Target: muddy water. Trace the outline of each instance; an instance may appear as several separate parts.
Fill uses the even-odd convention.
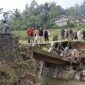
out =
[[[68,81],[64,81],[55,79],[45,78],[44,76],[43,80],[45,81],[45,85],[85,85],[85,82],[81,81],[72,80]]]

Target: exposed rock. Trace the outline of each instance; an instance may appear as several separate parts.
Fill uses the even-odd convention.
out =
[[[77,72],[71,69],[72,68],[67,69],[66,67],[63,67],[58,65],[58,67],[57,65],[55,69],[49,68],[44,68],[43,70],[43,74],[42,72],[43,76],[48,76],[48,77],[60,79],[65,80],[73,80],[74,78],[75,72]],[[68,70],[68,71],[67,72],[67,70]],[[66,68],[66,69],[65,69],[65,68]]]
[[[82,81],[85,81],[85,70],[82,71],[80,76]]]
[[[61,77],[59,79],[69,80],[73,80],[75,72],[74,70],[69,70],[71,71],[63,71],[62,74],[61,72],[59,76]]]
[[[76,80],[80,80],[80,72],[76,72],[74,79]]]
[[[28,46],[23,45],[19,45],[21,52],[21,54],[24,60],[26,60],[32,58],[33,58],[33,56],[32,52],[29,48]]]

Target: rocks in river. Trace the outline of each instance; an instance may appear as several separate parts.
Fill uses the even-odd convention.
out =
[[[80,80],[80,72],[76,72],[75,75],[74,79],[76,80]]]
[[[62,80],[80,80],[85,81],[85,70],[81,71],[75,69],[74,71],[73,66],[70,66],[66,65],[68,66],[56,65],[56,67],[52,68],[48,67],[44,67],[42,73],[42,75],[48,77]]]
[[[82,71],[80,76],[82,81],[85,81],[85,70]]]
[[[63,71],[58,74],[57,78],[65,80],[72,80],[74,77],[75,71],[73,70],[69,70],[71,71]]]
[[[70,69],[68,66],[68,69],[64,66],[65,67],[61,66],[58,65],[58,67],[57,65],[55,69],[51,68],[46,68],[46,66],[43,70],[43,75],[46,76],[53,78],[65,80],[73,80],[76,72],[77,71],[73,70],[70,66]],[[66,69],[65,70],[65,68],[66,68]]]

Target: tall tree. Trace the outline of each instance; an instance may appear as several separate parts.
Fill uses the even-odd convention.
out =
[[[77,17],[76,16],[76,9],[73,7],[70,8],[65,10],[67,16],[68,15],[69,17],[69,15]]]
[[[29,9],[32,14],[36,15],[36,11],[38,6],[38,3],[34,0],[33,0],[30,5]]]
[[[26,3],[25,8],[26,12],[27,11],[29,10],[28,3]]]
[[[50,16],[51,14],[52,18],[56,18],[55,17],[57,13],[57,8],[56,3],[52,3],[50,11]]]
[[[49,12],[50,10],[50,4],[46,2],[43,6],[44,13],[45,12]]]
[[[81,5],[80,10],[81,14],[85,15],[85,2]]]
[[[65,11],[62,7],[58,5],[57,8],[57,13],[58,17],[60,15],[65,15]]]

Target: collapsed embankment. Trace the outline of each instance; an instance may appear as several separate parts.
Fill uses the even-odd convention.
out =
[[[16,43],[16,39],[14,35],[10,34],[0,34],[0,85],[34,85],[38,82],[37,73],[37,67],[36,69],[37,65],[37,61],[33,60],[35,59],[30,59],[30,57],[28,58],[23,57],[21,48],[22,50],[21,46],[19,47],[20,46]],[[29,51],[27,54],[30,53]]]

